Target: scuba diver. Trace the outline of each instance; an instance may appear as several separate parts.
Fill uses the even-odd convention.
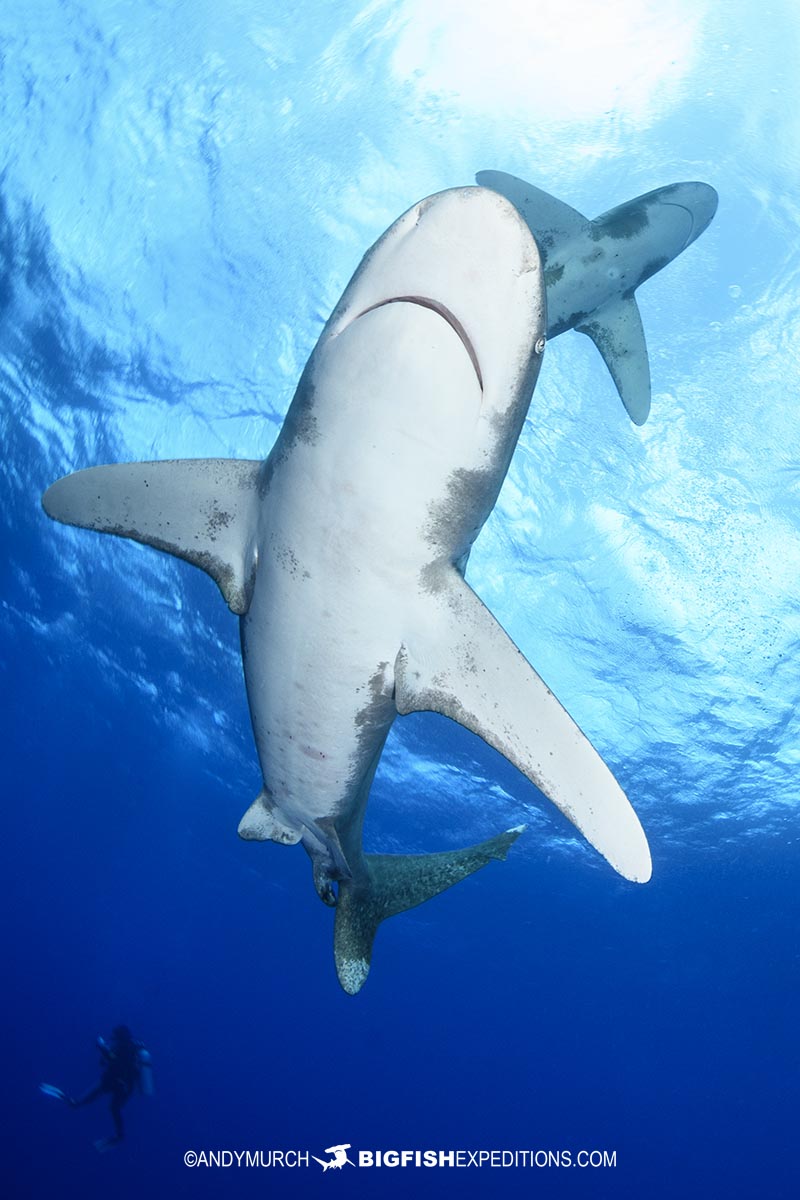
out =
[[[63,1100],[72,1108],[78,1108],[91,1103],[103,1095],[110,1095],[110,1109],[115,1128],[115,1135],[95,1142],[95,1148],[102,1153],[123,1141],[124,1131],[121,1109],[130,1098],[137,1086],[144,1095],[152,1095],[153,1085],[151,1056],[142,1043],[134,1038],[127,1026],[120,1025],[113,1030],[109,1044],[103,1037],[98,1037],[97,1046],[100,1052],[102,1072],[99,1082],[81,1097],[75,1098],[68,1095],[61,1089],[52,1084],[41,1084],[40,1089],[46,1095]]]

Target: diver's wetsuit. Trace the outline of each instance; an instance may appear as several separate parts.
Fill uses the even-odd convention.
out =
[[[132,1040],[115,1038],[110,1047],[103,1044],[99,1047],[105,1064],[101,1078],[98,1084],[81,1097],[70,1101],[72,1107],[79,1107],[91,1103],[104,1094],[111,1094],[110,1109],[115,1127],[116,1135],[113,1141],[121,1141],[124,1136],[124,1127],[122,1119],[121,1110],[134,1091],[138,1077],[137,1044]]]

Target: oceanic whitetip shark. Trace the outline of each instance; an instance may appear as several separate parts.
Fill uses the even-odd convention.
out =
[[[558,199],[524,181],[502,172],[484,171],[475,176],[479,184],[490,188],[510,199],[525,220],[536,239],[543,262],[547,301],[547,335],[550,339],[573,327],[591,338],[604,358],[631,419],[641,426],[650,412],[651,388],[648,354],[639,309],[634,296],[635,290],[690,245],[705,230],[716,212],[719,197],[712,186],[699,182],[682,182],[662,187],[623,204],[590,221]]]
[[[311,857],[317,891],[336,910],[334,946],[338,977],[346,992],[357,993],[367,975],[379,921],[423,902],[496,858],[504,858],[518,827],[468,849],[416,856],[367,855],[361,845],[368,793],[394,717],[423,709],[447,715],[496,748],[546,794],[624,878],[645,882],[652,872],[647,841],[629,801],[589,742],[463,578],[469,550],[494,506],[527,413],[545,344],[545,282],[536,242],[512,204],[492,190],[470,187],[446,191],[419,202],[393,225],[366,255],[331,316],[303,372],[282,429],[266,461],[192,460],[98,466],[67,476],[50,487],[42,500],[48,514],[61,521],[138,540],[205,568],[240,621],[244,674],[264,787],[239,824],[242,838],[303,845]]]

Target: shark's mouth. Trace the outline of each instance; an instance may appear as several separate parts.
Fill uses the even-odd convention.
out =
[[[423,296],[397,296],[374,304],[359,313],[359,317],[380,308],[396,303],[413,304],[431,310],[443,318],[459,337],[470,359],[480,387],[483,393],[483,380],[479,360],[474,347],[463,326],[455,315],[445,306],[439,302]]]

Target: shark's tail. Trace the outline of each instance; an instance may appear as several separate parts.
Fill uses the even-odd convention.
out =
[[[493,859],[505,860],[509,848],[525,827],[520,825],[477,845],[460,850],[414,856],[366,855],[367,878],[344,881],[339,884],[334,936],[334,953],[339,982],[348,994],[354,995],[361,989],[369,973],[373,941],[379,924],[386,918],[416,906],[437,895],[486,865]]]

